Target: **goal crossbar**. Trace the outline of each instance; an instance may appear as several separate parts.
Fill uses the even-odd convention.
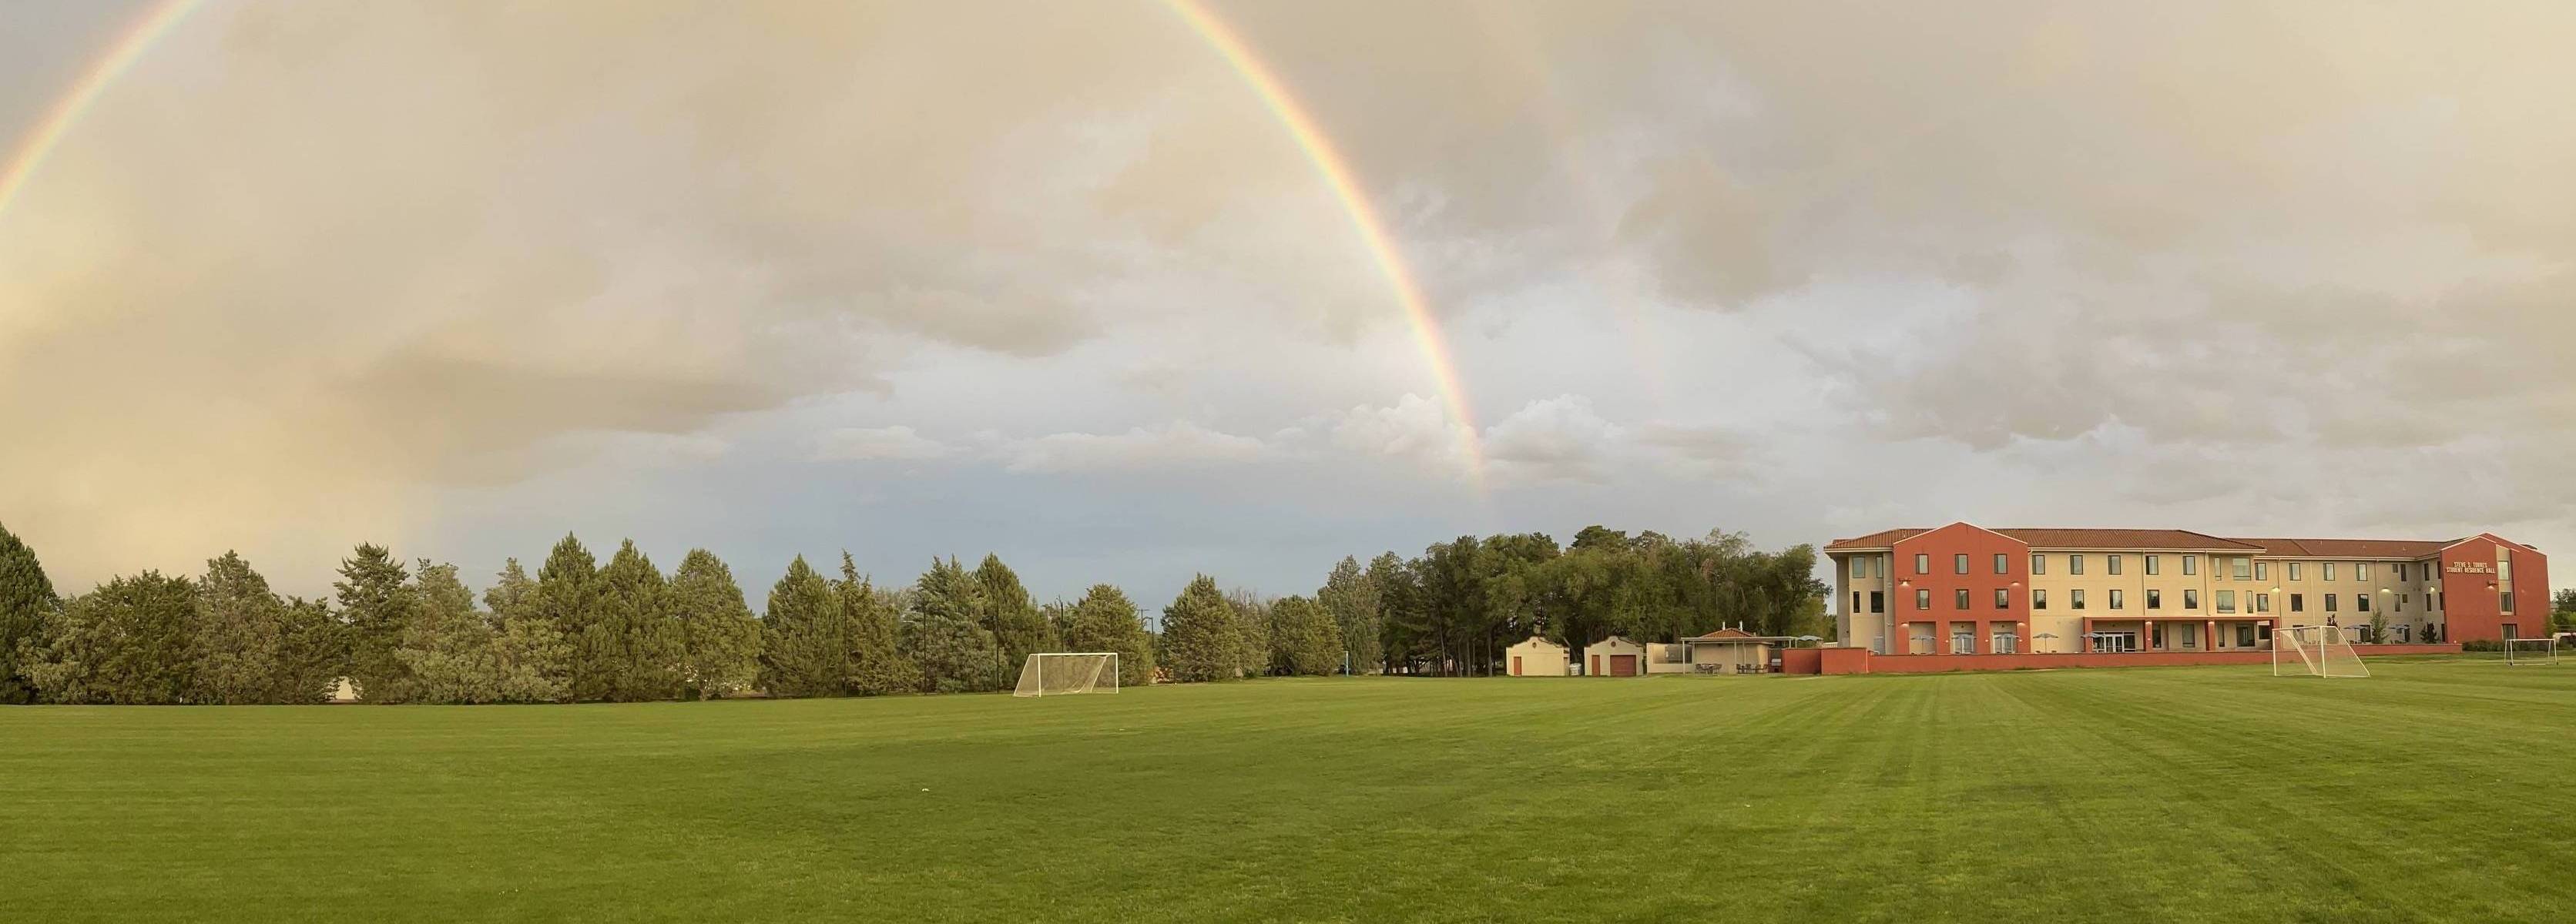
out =
[[[1115,652],[1073,652],[1069,653],[1034,653],[1028,656],[1013,696],[1028,697],[1089,693],[1116,693],[1119,689],[1119,655]]]

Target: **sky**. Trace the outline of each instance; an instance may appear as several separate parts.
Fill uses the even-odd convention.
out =
[[[935,556],[1001,554],[1043,599],[1115,582],[1150,607],[1200,573],[1267,594],[1309,593],[1341,556],[1419,550],[1463,533],[1739,529],[1767,548],[1940,523],[2181,528],[2228,535],[2446,539],[2486,530],[2550,550],[2576,540],[2576,354],[2576,56],[2576,6],[2560,3],[1795,4],[1410,2],[1206,3],[1338,158],[1432,320],[1418,330],[1348,202],[1225,46],[1165,3],[343,3],[205,0],[103,86],[0,209],[0,516],[69,588],[148,568],[186,574],[237,548],[289,593],[326,594],[336,562],[361,540],[487,575],[574,532],[602,554],[626,536],[665,564],[700,546],[727,558],[756,603],[791,557],[852,555],[881,580],[907,581]],[[81,0],[0,0],[0,157],[21,161],[46,114],[152,5]]]

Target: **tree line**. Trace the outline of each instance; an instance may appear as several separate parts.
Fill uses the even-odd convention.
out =
[[[82,594],[58,596],[30,547],[0,526],[0,703],[307,703],[350,692],[367,701],[452,704],[711,699],[748,693],[800,697],[996,691],[1011,685],[1031,652],[1118,651],[1123,685],[1348,672],[1491,674],[1507,646],[1535,634],[1576,648],[1612,635],[1664,642],[1738,623],[1760,634],[1830,633],[1812,547],[1759,551],[1738,533],[1682,540],[1589,527],[1563,548],[1543,533],[1458,537],[1411,557],[1343,558],[1313,594],[1268,598],[1198,575],[1161,613],[1157,632],[1117,586],[1097,584],[1077,600],[1040,604],[996,555],[972,568],[941,558],[909,585],[879,586],[845,552],[832,576],[796,556],[754,613],[728,565],[706,549],[691,550],[667,576],[629,540],[602,563],[573,535],[558,541],[532,577],[513,557],[478,597],[451,564],[397,558],[385,547],[364,543],[342,562],[327,600],[280,595],[242,556],[227,551],[195,576],[119,575]]]

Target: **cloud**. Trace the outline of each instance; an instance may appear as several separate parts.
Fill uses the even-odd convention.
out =
[[[1334,447],[1368,457],[1400,460],[1423,472],[1446,478],[1466,477],[1472,464],[1464,449],[1468,426],[1452,419],[1439,401],[1408,393],[1391,406],[1358,405],[1342,412],[1321,425]]]
[[[1241,463],[1261,458],[1269,449],[1259,438],[1223,433],[1189,422],[1176,422],[1149,428],[1141,427],[1114,434],[1068,432],[1002,442],[996,453],[1009,471],[1054,473],[1075,472],[1159,471]]]
[[[1587,397],[1569,395],[1530,402],[1487,429],[1482,437],[1485,454],[1499,478],[1519,482],[1572,481],[1597,483],[1609,479],[1609,457],[1626,437],[1626,430],[1600,417]]]
[[[853,461],[868,460],[927,460],[946,457],[954,451],[949,445],[920,435],[910,426],[899,425],[883,428],[844,428],[824,432],[816,440],[815,459]]]

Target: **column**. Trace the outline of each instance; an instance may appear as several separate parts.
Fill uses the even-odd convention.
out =
[[[2146,620],[2142,623],[2138,651],[2156,651],[2154,627],[2154,620]]]
[[[2205,627],[2201,649],[2205,651],[2216,651],[2218,646],[2218,638],[2215,619],[2208,621]]]
[[[1986,620],[1978,620],[1973,623],[1973,630],[1975,634],[1972,643],[1972,650],[1978,654],[1992,654],[1991,622]]]
[[[2093,622],[2090,617],[2085,617],[2080,620],[2078,647],[2079,653],[2089,653],[2093,652],[2092,628]]]

